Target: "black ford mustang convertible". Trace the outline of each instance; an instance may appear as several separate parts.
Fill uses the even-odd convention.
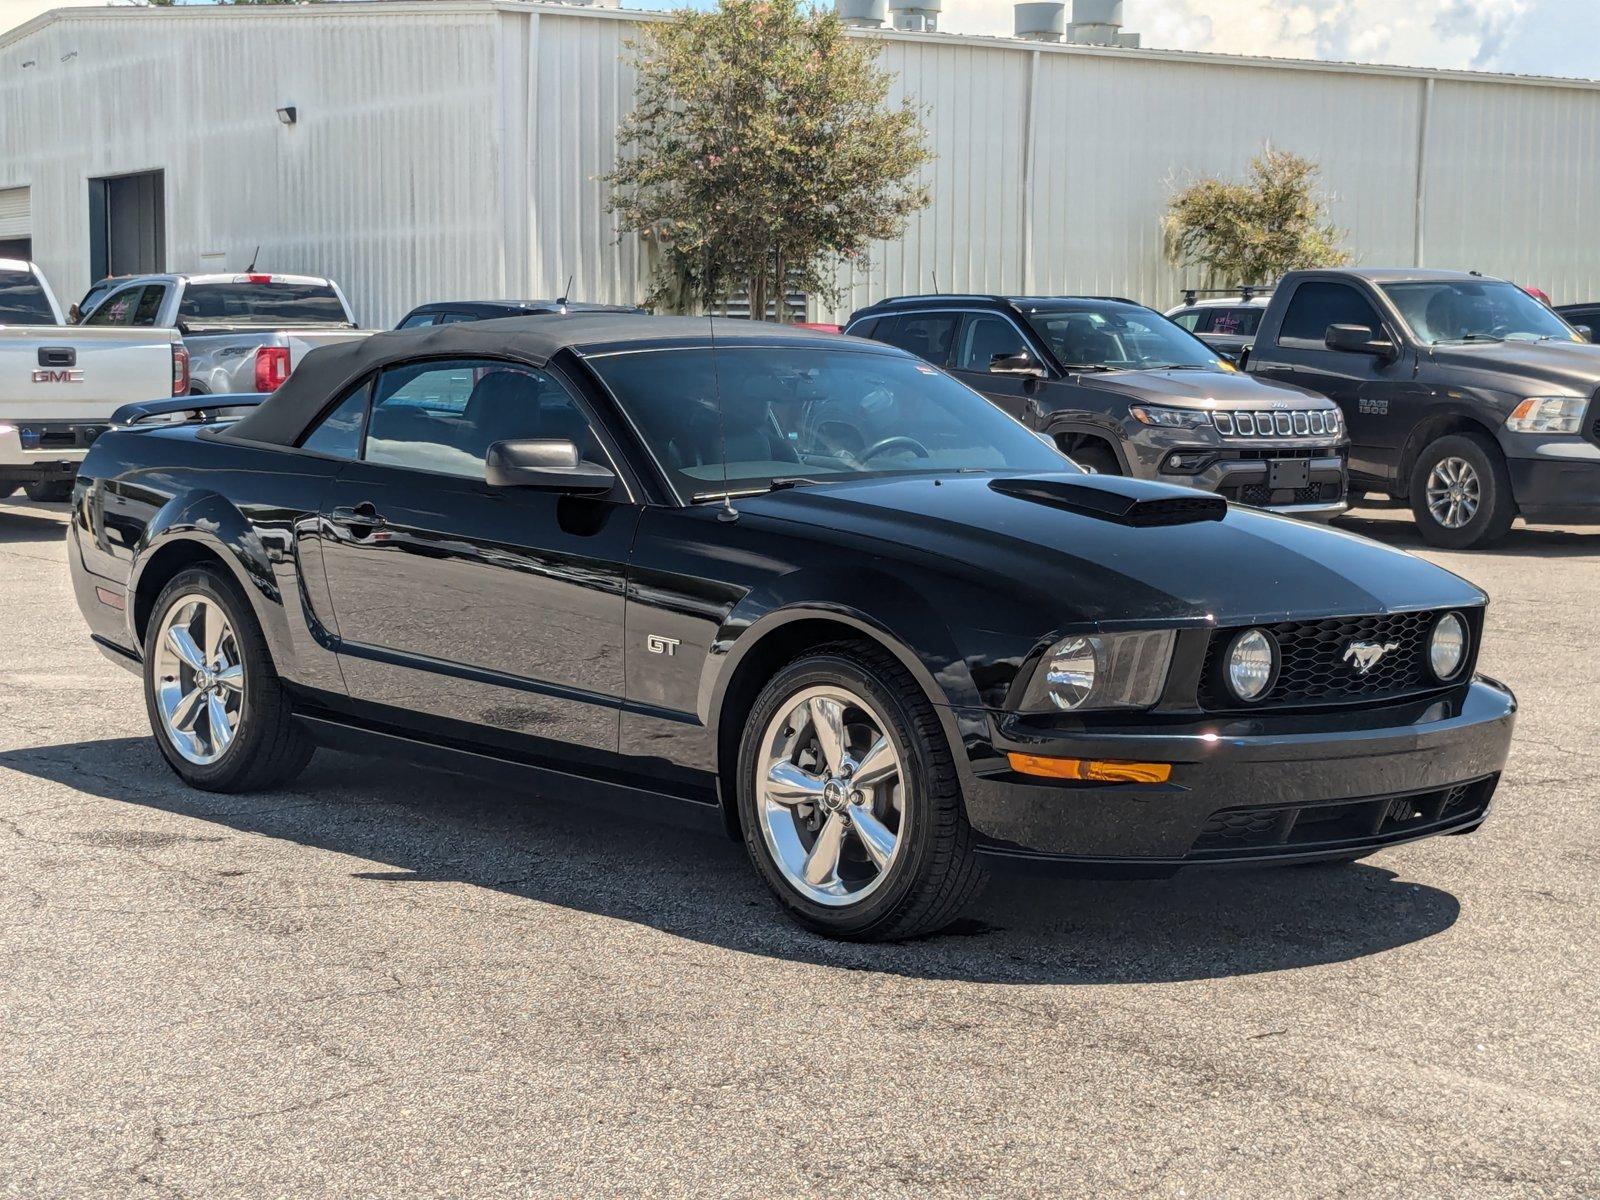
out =
[[[299,772],[318,744],[396,753],[533,781],[550,795],[590,804],[620,794],[705,814],[741,839],[778,900],[805,925],[848,938],[904,938],[946,925],[978,888],[987,856],[1061,860],[1081,869],[1165,873],[1188,865],[1353,859],[1408,838],[1473,831],[1484,819],[1512,736],[1514,697],[1474,671],[1486,597],[1461,579],[1399,551],[1164,484],[1086,474],[985,400],[926,363],[881,344],[755,325],[633,317],[575,315],[499,320],[380,335],[315,351],[276,394],[230,422],[172,400],[136,407],[93,446],[76,485],[69,552],[77,598],[99,646],[143,677],[149,717],[162,754],[192,786],[225,791],[272,787]]]

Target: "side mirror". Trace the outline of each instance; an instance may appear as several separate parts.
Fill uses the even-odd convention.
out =
[[[1585,324],[1579,324],[1574,326],[1575,331],[1587,341],[1592,343],[1595,341],[1593,328],[1589,325]]]
[[[1396,353],[1393,342],[1375,337],[1372,329],[1364,325],[1336,324],[1327,327],[1324,340],[1325,345],[1329,350],[1370,355],[1387,360],[1394,358]]]
[[[491,487],[518,487],[573,494],[599,494],[609,491],[615,483],[615,476],[611,470],[601,465],[581,460],[575,443],[562,439],[521,439],[496,442],[490,446],[485,459],[485,480]]]
[[[987,371],[992,374],[1027,376],[1041,379],[1046,377],[1046,370],[1025,352],[1013,355],[999,354],[992,357]]]

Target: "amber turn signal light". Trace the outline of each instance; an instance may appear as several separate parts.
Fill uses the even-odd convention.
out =
[[[1011,753],[1007,755],[1012,769],[1019,773],[1049,778],[1098,782],[1163,783],[1171,777],[1171,764],[1159,763],[1050,757]]]

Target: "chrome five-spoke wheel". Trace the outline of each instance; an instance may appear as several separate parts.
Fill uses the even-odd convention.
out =
[[[208,596],[192,593],[178,598],[170,607],[158,633],[153,667],[157,706],[165,732],[174,750],[191,764],[204,765],[218,761],[234,741],[243,714],[245,671],[238,639],[221,606]]]
[[[781,706],[761,736],[757,798],[762,836],[773,860],[790,886],[814,903],[831,906],[853,905],[872,894],[885,880],[909,834],[909,807],[905,801],[906,773],[883,716],[863,698],[837,686],[813,686],[799,692]]]
[[[1477,514],[1481,501],[1481,483],[1477,472],[1471,463],[1463,458],[1452,456],[1443,458],[1434,466],[1429,474],[1426,487],[1426,500],[1430,514],[1438,524],[1447,529],[1461,529],[1470,523]]]

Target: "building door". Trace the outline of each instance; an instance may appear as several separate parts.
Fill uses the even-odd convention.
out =
[[[30,188],[26,187],[0,189],[0,258],[30,260],[32,256]]]
[[[94,279],[117,275],[161,273],[165,270],[164,172],[154,171],[89,180],[91,274]]]

